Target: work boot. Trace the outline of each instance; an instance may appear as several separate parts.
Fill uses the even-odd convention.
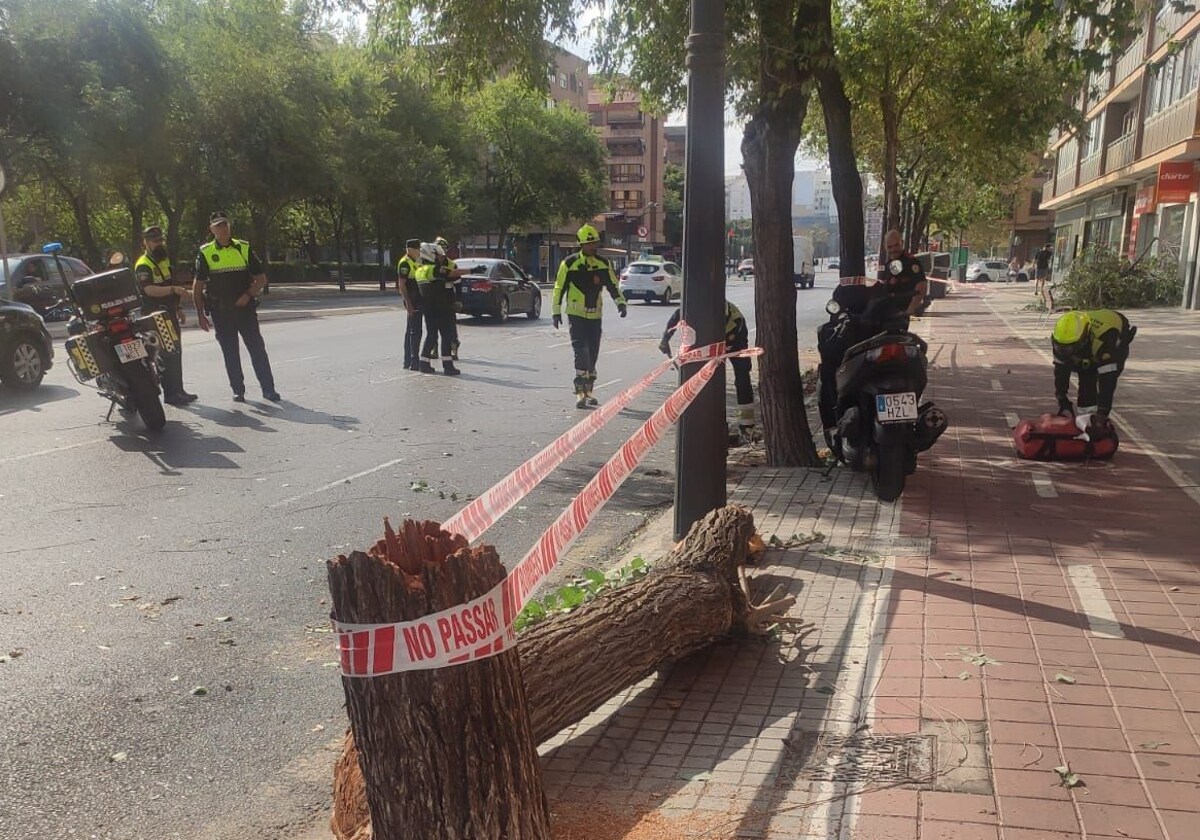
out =
[[[431,374],[436,374],[435,370],[429,361],[423,360],[418,365],[417,370],[422,373]]]
[[[456,376],[461,375],[461,371],[456,368],[452,360],[443,361],[443,368],[445,375],[452,376]]]
[[[573,382],[574,392],[576,396],[576,406],[581,409],[587,407],[587,401],[586,378],[582,376],[576,376]]]
[[[459,357],[458,353],[460,345],[460,342],[456,341],[452,343],[451,352],[451,359],[454,361],[458,361]]]
[[[587,406],[591,407],[595,407],[599,405],[598,399],[593,396],[593,390],[596,378],[595,372],[590,372],[587,377],[585,386]]]

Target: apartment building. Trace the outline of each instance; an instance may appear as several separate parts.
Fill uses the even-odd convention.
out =
[[[1016,257],[1023,262],[1032,260],[1037,251],[1047,242],[1053,242],[1055,233],[1054,214],[1044,207],[1044,189],[1050,175],[1045,171],[1035,173],[1022,182],[1013,199],[1013,213],[1010,239],[1011,257]]]
[[[685,168],[686,158],[686,136],[687,130],[686,125],[665,126],[665,139],[666,143],[665,154],[666,163],[681,168]]]
[[[1093,74],[1074,102],[1086,121],[1085,131],[1051,138],[1052,171],[1042,190],[1041,209],[1054,211],[1054,272],[1062,272],[1085,248],[1093,244],[1110,246],[1132,257],[1145,253],[1170,255],[1178,260],[1185,287],[1184,307],[1200,308],[1197,273],[1200,239],[1197,163],[1200,159],[1200,124],[1198,118],[1200,71],[1200,11],[1176,11],[1168,0],[1152,0],[1144,11],[1140,32],[1117,52],[1104,70]],[[1075,34],[1078,43],[1085,43],[1090,34],[1082,23]]]
[[[666,154],[666,137],[663,119],[641,110],[640,96],[636,92],[623,90],[611,95],[609,90],[592,88],[588,94],[588,111],[591,124],[599,131],[609,156],[608,211],[595,220],[605,231],[606,255],[618,258],[618,264],[627,252],[636,257],[640,251],[662,246],[664,242],[664,174]]]

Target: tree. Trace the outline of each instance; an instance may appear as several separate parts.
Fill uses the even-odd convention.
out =
[[[683,168],[669,163],[664,169],[664,237],[668,245],[677,248],[682,247],[683,227],[684,172]]]
[[[478,140],[482,156],[483,181],[477,206],[504,243],[511,228],[529,226],[551,226],[574,219],[589,218],[602,209],[607,178],[604,149],[585,116],[572,109],[546,108],[545,98],[515,78],[507,77],[489,83],[467,101],[467,123]]]

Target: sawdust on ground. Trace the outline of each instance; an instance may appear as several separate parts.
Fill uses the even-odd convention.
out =
[[[577,804],[555,803],[550,806],[554,840],[697,840],[731,840],[733,828],[728,815],[690,815],[683,817],[667,817],[657,812],[641,812],[597,804]]]

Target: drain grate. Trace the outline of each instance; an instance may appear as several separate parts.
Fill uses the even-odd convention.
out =
[[[804,733],[799,750],[792,753],[781,768],[779,782],[786,787],[796,780],[835,782],[886,782],[902,784],[928,784],[934,779],[936,768],[937,740],[935,735],[873,735],[865,733],[848,736],[812,733]]]
[[[849,542],[850,551],[866,554],[901,556],[927,556],[932,553],[934,546],[933,540],[929,538],[874,536],[868,537],[852,538]]]

